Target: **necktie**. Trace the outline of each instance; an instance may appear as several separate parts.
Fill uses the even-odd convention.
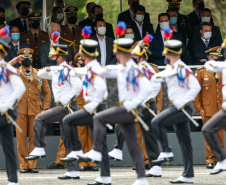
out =
[[[30,77],[31,71],[27,70],[26,70],[25,73],[26,74],[29,81],[30,83],[31,79]]]
[[[16,45],[15,48],[16,52],[20,51],[19,50],[18,45]]]
[[[24,32],[28,31],[27,30],[27,27],[26,20],[23,21],[24,25],[23,23],[24,28]]]
[[[75,28],[73,27],[72,26],[72,31],[74,37],[75,32]]]
[[[205,40],[205,43],[207,49],[208,47],[208,40]]]
[[[38,40],[37,33],[34,33],[34,35],[36,43],[37,43]]]

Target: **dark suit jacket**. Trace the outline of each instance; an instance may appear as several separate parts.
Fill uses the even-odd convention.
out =
[[[10,27],[15,26],[17,26],[21,34],[25,32],[26,31],[28,30],[24,30],[24,27],[22,22],[21,21],[20,17],[17,18],[9,22]]]
[[[221,46],[222,42],[222,41],[220,42],[216,40],[215,40],[211,37],[207,48],[206,46],[202,39],[201,38],[200,36],[198,39],[194,40],[193,45],[194,61],[193,65],[204,65],[204,62],[200,62],[199,59],[207,59],[207,54],[205,54],[205,51],[209,49],[217,46]]]
[[[135,21],[134,20],[131,24],[131,26],[134,32],[135,38],[138,40],[142,40],[145,35],[146,37],[147,33],[150,34],[154,35],[152,34],[154,34],[153,25],[151,23],[147,22],[143,22],[142,29],[143,29],[142,32],[143,37],[141,37],[139,30]]]
[[[127,24],[133,23],[132,22],[133,20],[131,18],[129,9],[123,12],[118,15],[118,19],[117,22],[122,21],[123,21]],[[144,22],[148,22],[151,23],[150,18],[149,12],[148,14],[146,11],[144,18]]]
[[[106,34],[105,35],[113,39],[115,39],[113,28],[112,24],[106,22]],[[93,21],[90,25],[92,28],[92,32],[91,36],[92,36],[96,35],[96,31],[94,30],[95,24]]]
[[[92,20],[87,17],[87,18],[79,22],[79,26],[85,27],[83,26],[90,25],[92,22]]]
[[[47,40],[47,41],[43,43],[39,46],[40,58],[41,67],[45,67],[55,65],[57,64],[53,64],[49,57],[50,45],[50,40]],[[66,61],[66,62],[70,62],[72,60],[70,50],[68,46],[67,52],[68,50],[68,55]],[[59,40],[59,44],[68,45],[68,43],[60,39]]]
[[[165,65],[164,62],[165,56],[162,55],[164,47],[164,45],[162,37],[160,30],[157,30],[155,34],[153,36],[154,38],[150,44],[150,46],[149,48],[152,54],[151,55],[149,58],[148,62],[151,63],[153,63],[159,66],[163,66]],[[186,55],[186,47],[182,40],[181,35],[177,32],[173,32],[173,38],[171,39],[174,39],[182,41],[182,47],[183,51],[181,55],[181,56],[183,59]]]
[[[222,42],[222,38],[221,33],[219,27],[213,25],[212,28],[212,39],[219,43]],[[193,39],[194,41],[198,40],[201,36],[200,29],[200,25],[199,25],[194,28],[193,29]]]
[[[107,36],[106,37],[106,64],[104,65],[111,65],[109,64],[113,65],[117,63],[117,61],[115,55],[113,53],[113,39]],[[99,44],[98,45],[97,50],[98,48],[99,56],[97,58],[98,62],[101,63],[101,54]],[[98,43],[98,40],[97,35],[94,35],[90,38],[97,41]]]
[[[18,56],[17,53],[17,51],[16,51],[14,46],[12,42],[9,43],[9,44],[11,47],[9,51],[8,50],[8,54],[5,58],[5,61],[8,62],[14,58]],[[20,42],[19,47],[21,48],[18,48],[19,50],[23,48],[30,48],[29,44],[23,43]],[[17,64],[13,65],[15,68],[19,68],[21,66],[20,63],[15,63]]]
[[[187,15],[188,16],[190,20],[191,28],[193,28],[200,24],[201,22],[201,21],[194,10],[192,12]]]

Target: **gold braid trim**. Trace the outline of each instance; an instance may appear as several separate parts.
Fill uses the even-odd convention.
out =
[[[3,113],[5,114],[6,118],[8,124],[10,124],[9,116],[8,112]]]
[[[182,53],[182,47],[179,51],[175,51],[170,49],[166,47],[165,46],[163,54],[165,54],[165,55],[169,52],[179,55]]]
[[[72,45],[75,50],[75,41],[71,41],[63,38],[61,36],[60,39],[61,39],[69,43],[70,43],[69,46],[70,48]]]
[[[0,44],[0,51],[1,49],[6,57],[7,55],[7,53],[2,44]]]
[[[127,53],[131,53],[133,49],[132,48],[128,49],[123,48],[119,46],[116,44],[115,45],[114,43],[113,48],[114,46],[113,53],[117,53],[118,51],[119,50],[120,50]]]
[[[99,56],[99,53],[96,49],[95,53],[91,53],[85,50],[83,46],[82,45],[78,46],[81,47],[79,49],[79,53],[82,54],[83,52],[88,55],[92,57],[96,57]]]
[[[138,123],[138,119],[139,113],[137,109],[134,109],[135,113],[136,113],[135,116],[134,122],[137,123]]]

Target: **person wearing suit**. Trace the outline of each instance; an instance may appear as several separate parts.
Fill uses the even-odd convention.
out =
[[[48,27],[48,32],[50,39],[49,39],[45,42],[41,44],[39,48],[40,58],[41,67],[53,66],[57,64],[53,62],[55,61],[50,60],[49,55],[51,41],[51,37],[54,32],[57,31],[59,34],[60,32],[60,25],[56,23],[51,23]],[[69,47],[68,46],[68,51],[69,53],[66,59],[66,62],[70,62],[72,60]],[[66,42],[61,39],[58,40],[59,44],[67,45],[67,42]]]
[[[170,20],[170,18],[168,14],[166,13],[162,13],[158,15],[159,30],[158,28],[153,36],[154,38],[150,44],[150,46],[149,48],[152,54],[151,55],[149,60],[147,61],[153,63],[159,66],[163,66],[168,63],[165,61],[165,57],[163,53],[164,45],[165,37],[164,39],[163,29],[169,26]],[[176,32],[173,32],[173,36],[172,39],[180,40],[182,43],[182,49],[183,51],[181,55],[184,58],[186,55],[186,47],[184,43],[180,34]]]
[[[153,36],[154,32],[152,24],[148,22],[144,22],[145,8],[144,6],[140,5],[138,6],[134,9],[134,15],[135,19],[134,20],[131,24],[131,26],[134,32],[135,38],[138,40],[142,40],[144,36],[148,35],[146,34],[152,34]]]
[[[204,0],[192,0],[193,6],[193,11],[186,15],[189,17],[191,26],[193,28],[200,24],[201,22],[201,18],[200,16],[201,10],[205,8]]]
[[[90,25],[92,23],[93,19],[91,12],[91,8],[97,4],[93,2],[88,2],[90,3],[87,3],[86,7],[86,11],[88,15],[89,16],[85,19],[79,22],[79,26],[85,27],[83,26]]]
[[[201,19],[202,23],[206,22],[211,24],[212,28],[212,39],[218,42],[222,42],[222,38],[221,33],[219,27],[214,25],[213,21],[212,14],[211,10],[207,8],[204,8],[201,12]],[[200,38],[201,36],[200,30],[201,24],[199,25],[194,28],[193,29],[193,39],[194,41]]]
[[[127,10],[123,12],[118,15],[118,19],[117,22],[122,21],[126,23],[126,24],[130,24],[134,19],[133,12],[135,7],[138,6],[139,6],[139,0],[128,0],[128,4],[130,8]],[[145,12],[144,18],[144,22],[149,22],[150,24],[150,17],[149,13]]]
[[[96,30],[94,28],[96,25],[95,21],[101,19],[103,19],[103,8],[101,6],[97,5],[96,5],[92,7],[91,10],[91,14],[93,18],[93,20],[96,20],[94,21],[89,25],[92,27],[92,32],[91,36],[95,35],[96,34]],[[106,24],[106,33],[105,35],[112,38],[113,39],[115,39],[113,28],[112,24],[105,22]]]
[[[207,59],[207,54],[204,52],[207,50],[214,47],[219,46],[222,44],[222,41],[218,41],[213,39],[212,36],[212,28],[210,24],[208,23],[202,23],[200,29],[201,36],[196,40],[193,42],[193,46],[194,60],[194,64],[192,65],[204,65],[204,61],[205,63]]]
[[[96,25],[94,28],[96,32],[96,35],[94,35],[90,38],[97,41],[98,43],[97,49],[99,53],[99,56],[97,57],[97,61],[103,66],[111,64],[112,65],[116,64],[117,61],[115,56],[113,53],[113,39],[105,35],[106,33],[106,24],[104,20],[105,19],[101,19],[96,21]]]
[[[18,27],[16,26],[12,26],[14,27],[10,27],[10,32],[11,42],[9,44],[11,47],[9,51],[8,50],[8,54],[5,58],[5,61],[8,62],[14,58],[18,56],[17,53],[20,49],[25,48],[29,48],[29,45],[24,43],[21,43],[20,40],[20,32]],[[20,67],[20,63],[16,63],[15,65],[12,65],[16,68]]]
[[[7,24],[5,22],[5,9],[1,7],[0,8],[0,29],[4,28]],[[4,37],[0,37],[0,41],[2,41],[8,44],[11,40],[11,39],[8,35]]]
[[[31,4],[29,1],[22,1],[18,3],[17,3],[16,7],[17,11],[20,16],[17,18],[9,22],[10,27],[15,26],[17,26],[19,29],[21,34],[27,31],[29,31],[30,27],[29,29],[28,16],[30,12]]]

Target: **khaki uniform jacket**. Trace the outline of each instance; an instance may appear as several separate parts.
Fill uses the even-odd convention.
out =
[[[39,51],[39,47],[41,43],[43,43],[49,39],[49,35],[46,32],[39,30],[38,39],[37,43],[36,43],[34,35],[31,31],[28,31],[22,34],[20,40],[21,43],[25,43],[30,45],[30,48],[34,50],[33,57],[33,61],[32,66],[35,68],[40,69],[41,67]]]
[[[80,41],[82,38],[81,34],[82,32],[82,27],[76,25],[75,28],[75,33],[73,37],[73,35],[72,28],[71,30],[67,24],[61,27],[61,36],[62,40],[63,40],[69,43],[67,44],[69,45],[72,58],[73,59],[76,53],[77,54],[79,50]]]
[[[162,97],[163,99],[162,95],[163,97],[162,86],[159,92],[159,93],[155,99],[157,106],[158,110],[160,110],[161,112],[162,108]],[[159,69],[157,65],[150,63],[149,63],[155,71],[157,74],[159,71]]]
[[[20,98],[19,104],[19,108],[18,112],[21,114],[30,115],[36,115],[40,113],[43,108],[43,110],[51,108],[50,107],[51,99],[51,91],[47,80],[38,78],[37,73],[39,71],[33,68],[32,69],[31,78],[31,82],[29,82],[28,78],[23,68],[21,67],[20,66],[17,70],[17,71],[20,75],[26,87],[26,91],[21,99]],[[42,106],[42,102],[40,98],[40,93],[41,89],[44,95],[44,102]]]
[[[200,68],[202,69],[197,69],[196,73],[195,73],[198,80],[200,84],[202,89],[201,90],[197,96],[194,101],[195,108],[197,112],[201,112],[199,111],[204,110],[205,116],[209,116],[210,117],[212,116],[220,110],[222,109],[222,100],[223,102],[222,94],[222,90],[221,86],[222,82],[222,73],[219,73],[219,78],[218,83],[217,83],[213,72],[211,72],[204,68]]]

